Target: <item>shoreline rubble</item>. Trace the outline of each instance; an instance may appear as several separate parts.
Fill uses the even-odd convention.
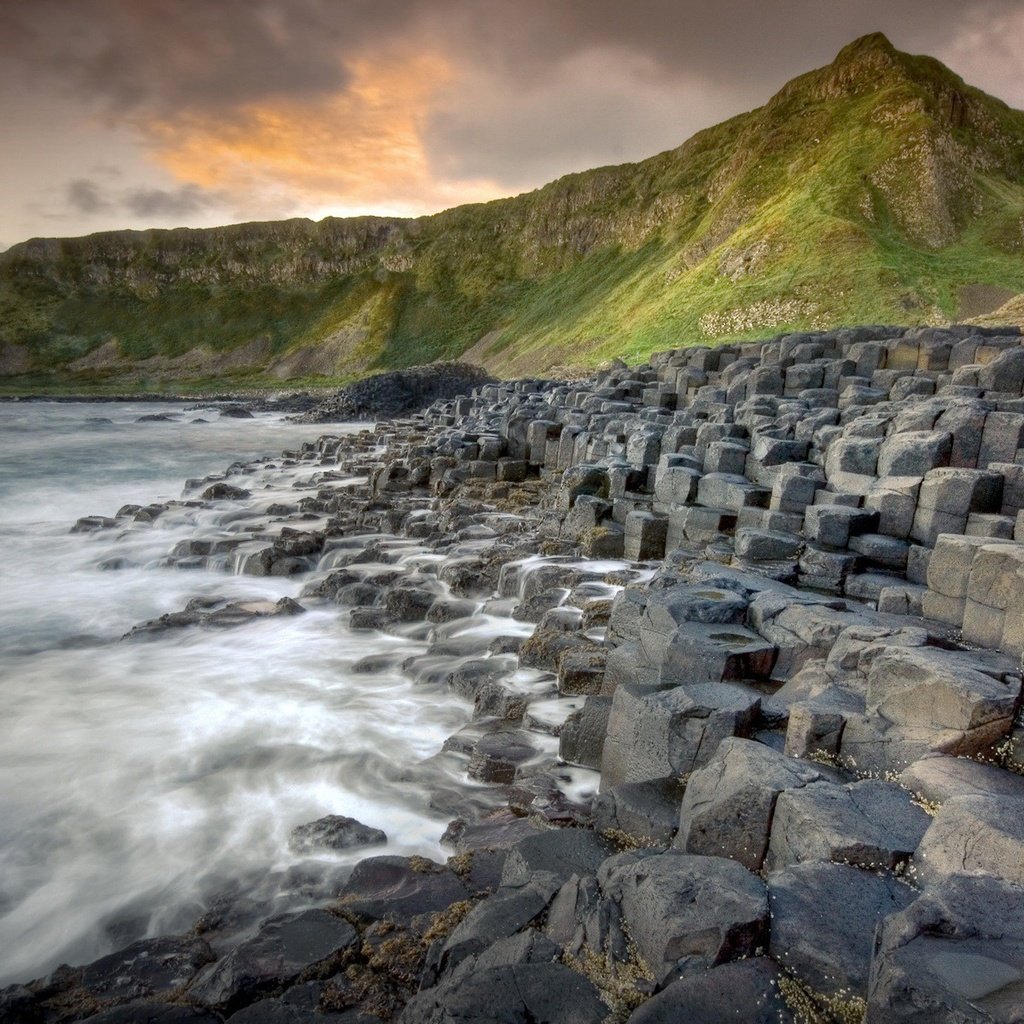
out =
[[[450,815],[448,864],[386,855],[368,858],[318,892],[314,907],[239,928],[230,906],[208,914],[187,937],[142,940],[120,954],[0,992],[0,1020],[33,1022],[326,1021],[461,1024],[472,1021],[823,1021],[1017,1021],[1024,996],[1024,747],[1021,705],[1024,605],[1015,600],[1024,573],[1024,339],[1018,330],[860,327],[744,345],[670,350],[633,369],[619,361],[590,380],[495,382],[352,436],[325,435],[295,451],[187,484],[185,502],[259,502],[259,481],[304,468],[292,501],[259,503],[236,532],[178,543],[167,563],[304,580],[296,608],[333,603],[346,610],[350,627],[416,637],[429,646],[400,666],[417,684],[449,689],[473,704],[472,720],[437,753],[469,781],[436,790],[432,804]],[[246,622],[245,607],[207,605],[137,627],[143,632]],[[85,516],[75,530],[146,528],[167,508],[128,506],[117,517]],[[501,636],[476,627],[496,618],[506,622]]]

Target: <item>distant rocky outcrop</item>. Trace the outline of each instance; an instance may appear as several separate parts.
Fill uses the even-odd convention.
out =
[[[462,362],[440,362],[370,376],[340,390],[309,411],[296,418],[296,422],[309,423],[341,422],[395,417],[422,410],[436,401],[467,394],[475,388],[496,381],[483,368]]]

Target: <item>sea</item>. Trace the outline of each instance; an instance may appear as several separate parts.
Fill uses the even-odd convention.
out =
[[[471,716],[466,701],[417,686],[389,663],[374,673],[351,671],[367,655],[421,653],[426,646],[413,640],[348,630],[344,609],[323,603],[298,616],[261,620],[233,629],[178,629],[142,643],[120,639],[134,625],[180,609],[193,597],[299,598],[301,580],[240,576],[231,563],[186,570],[169,566],[167,556],[179,540],[246,528],[249,502],[170,510],[150,525],[72,533],[77,518],[113,514],[122,506],[180,499],[185,480],[221,471],[231,463],[296,448],[325,431],[266,412],[238,420],[178,403],[2,402],[0,406],[0,986],[41,976],[60,963],[85,963],[139,938],[185,931],[219,895],[246,886],[266,900],[295,905],[312,865],[288,846],[292,828],[329,814],[348,815],[388,833],[388,845],[358,854],[322,854],[327,868],[340,869],[366,852],[445,857],[439,841],[449,816],[433,808],[417,772]],[[281,471],[278,498],[294,501],[301,474]],[[363,427],[343,424],[329,432],[347,434]],[[139,420],[163,412],[166,421]]]

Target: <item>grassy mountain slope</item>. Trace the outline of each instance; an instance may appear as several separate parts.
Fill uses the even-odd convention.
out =
[[[655,348],[856,322],[936,322],[985,312],[1024,290],[1024,114],[971,87],[934,59],[902,54],[878,34],[848,45],[831,65],[793,80],[764,106],[700,133],[678,148],[642,162],[569,175],[532,193],[413,220],[369,218],[283,221],[215,229],[108,233],[67,240],[32,240],[0,256],[0,373],[30,382],[49,372],[64,380],[230,378],[249,380],[335,378],[464,354],[500,372],[532,372],[555,365],[592,365],[614,354],[639,358]]]

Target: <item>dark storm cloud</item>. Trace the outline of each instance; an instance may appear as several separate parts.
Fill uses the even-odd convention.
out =
[[[485,67],[511,89],[555,78],[562,63],[592,49],[645,57],[653,74],[666,78],[705,78],[757,96],[816,61],[823,61],[856,35],[879,28],[893,35],[895,43],[933,49],[955,36],[972,14],[1020,10],[1019,0],[699,0],[270,0],[0,0],[0,55],[6,61],[22,61],[119,110],[144,110],[158,117],[192,107],[223,107],[276,95],[316,95],[345,86],[344,56],[400,40],[415,45],[441,45],[457,62]]]
[[[88,216],[116,212],[160,220],[186,217],[200,213],[218,204],[224,197],[203,190],[194,185],[184,185],[175,189],[145,188],[132,188],[113,192],[105,190],[99,183],[91,179],[79,178],[68,182],[65,195],[67,206],[71,212]]]
[[[178,189],[172,190],[154,188],[130,190],[123,197],[122,202],[125,208],[137,216],[162,218],[175,217],[184,217],[204,211],[219,201],[219,197],[209,195],[193,185],[185,185]]]
[[[110,210],[113,204],[103,196],[101,188],[96,182],[86,179],[76,179],[68,183],[66,199],[69,206],[76,211],[83,214],[93,214]]]
[[[85,0],[8,0],[0,13],[0,36],[6,59],[25,62],[35,73],[63,80],[68,87],[95,99],[116,113],[139,111],[160,118],[194,106],[229,106],[273,94],[309,95],[342,87],[346,78],[338,57],[336,26],[323,23],[324,4],[311,0]]]

